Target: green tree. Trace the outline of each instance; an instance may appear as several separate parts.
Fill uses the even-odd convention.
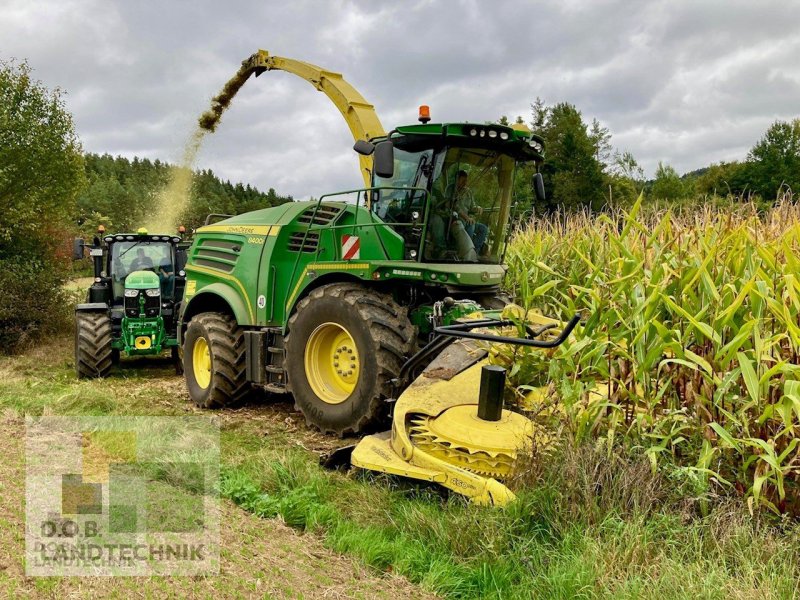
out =
[[[695,181],[695,190],[698,194],[710,196],[744,196],[752,191],[749,180],[747,163],[733,162],[723,162],[711,165],[698,175]]]
[[[611,135],[608,128],[602,126],[598,120],[594,117],[589,133],[589,137],[595,149],[595,158],[601,165],[604,170],[607,167],[613,158],[612,154],[613,150],[611,143]]]
[[[574,105],[567,103],[560,103],[545,109],[543,102],[538,98],[533,107],[532,129],[545,139],[545,162],[541,170],[544,178],[548,199],[545,206],[536,208],[542,210],[566,209],[574,210],[585,206],[599,211],[605,204],[603,166],[596,158],[598,152],[595,139],[591,136],[581,114]]]
[[[83,159],[71,116],[66,110],[59,89],[52,91],[33,79],[28,64],[13,62],[0,62],[0,207],[0,302],[0,350],[12,350],[25,340],[51,329],[56,324],[59,309],[66,307],[62,284],[68,273],[69,216],[74,213],[76,196],[84,183]]]
[[[795,119],[791,122],[777,121],[772,124],[761,139],[751,150],[748,157],[747,175],[754,189],[766,200],[775,198],[777,194],[788,188],[797,193],[800,189],[800,119]]]
[[[686,187],[675,169],[671,166],[659,162],[652,187],[652,195],[655,199],[673,201],[680,200],[686,196]]]
[[[86,175],[88,184],[78,197],[78,211],[74,218],[82,224],[85,234],[93,233],[102,218],[102,224],[117,231],[134,230],[141,226],[157,208],[159,193],[169,181],[171,166],[158,160],[152,162],[146,159],[118,157],[108,155],[86,154]],[[202,170],[194,174],[191,188],[189,205],[182,217],[183,224],[189,227],[195,227],[202,224],[209,213],[236,214],[289,202],[291,197],[278,195],[273,188],[266,194],[252,187],[222,181],[210,170]]]
[[[644,171],[630,151],[625,151],[621,152],[616,152],[614,156],[611,169],[613,173],[629,179],[640,186],[644,183]]]

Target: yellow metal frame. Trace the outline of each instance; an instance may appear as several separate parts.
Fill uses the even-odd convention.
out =
[[[338,73],[332,72],[310,63],[278,56],[271,56],[266,50],[259,50],[243,63],[258,75],[265,71],[280,70],[293,74],[309,82],[319,91],[323,92],[333,103],[343,116],[355,140],[367,140],[385,135],[385,131],[372,104],[368,103],[362,95]],[[370,174],[372,167],[372,157],[359,155],[361,172],[366,186],[370,186]]]
[[[361,468],[438,483],[482,505],[504,506],[516,499],[513,492],[496,479],[479,475],[425,452],[413,444],[409,433],[408,416],[414,414],[436,416],[451,408],[462,405],[472,405],[477,411],[477,403],[463,400],[466,398],[477,398],[480,385],[481,370],[488,360],[483,360],[447,381],[421,376],[401,395],[395,406],[391,434],[387,432],[365,437],[354,450],[351,457],[352,464]],[[533,436],[533,423],[520,415],[504,410],[502,419],[497,426],[508,430],[510,435]],[[531,425],[520,428],[517,419],[522,419]],[[518,440],[521,446],[526,440]]]
[[[529,419],[518,413],[503,409],[500,421],[475,423],[482,368],[490,362],[488,358],[469,367],[447,380],[429,376],[424,372],[400,396],[395,405],[391,431],[365,437],[352,452],[351,463],[357,467],[440,484],[482,505],[506,506],[516,498],[513,492],[497,479],[476,473],[474,458],[488,456],[487,463],[494,462],[491,472],[507,475],[507,464],[513,464],[531,441],[541,447],[550,444],[550,438]],[[523,318],[529,325],[557,325],[553,331],[549,331],[542,337],[557,336],[564,323],[511,304],[505,307],[502,318]],[[436,424],[444,429],[428,428],[430,437],[436,438],[436,444],[419,443],[420,416],[435,418],[442,417]],[[466,454],[442,452],[442,443],[455,440]],[[492,461],[498,457],[498,440],[502,440],[504,461]],[[592,399],[602,398],[602,384],[592,394]],[[533,402],[547,390],[543,388],[530,396]],[[468,470],[455,463],[465,464],[464,459],[471,462],[473,470]],[[490,354],[498,350],[492,347]]]

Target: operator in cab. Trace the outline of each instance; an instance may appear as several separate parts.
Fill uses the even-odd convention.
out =
[[[478,262],[478,256],[487,239],[488,229],[486,225],[475,220],[483,210],[476,204],[472,190],[468,186],[468,173],[460,169],[456,176],[455,185],[448,185],[442,198],[435,199],[430,224],[431,233],[435,257],[445,256],[448,245],[448,236],[455,249],[459,260],[465,262]]]

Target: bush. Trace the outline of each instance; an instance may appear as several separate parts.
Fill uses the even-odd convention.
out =
[[[3,202],[0,223],[0,351],[13,351],[36,337],[64,325],[68,306],[62,287],[68,272],[69,233],[68,218],[74,211],[75,199],[84,182],[83,159],[71,116],[66,110],[59,90],[51,91],[31,78],[30,69],[26,63],[0,62],[0,196]]]
[[[71,325],[72,311],[76,298],[65,290],[63,270],[37,257],[23,256],[16,259],[0,259],[0,288],[3,292],[0,296],[0,346],[3,352],[13,352],[27,347],[34,341],[44,335],[51,335],[68,329]]]

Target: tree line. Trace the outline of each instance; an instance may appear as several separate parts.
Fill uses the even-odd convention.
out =
[[[86,184],[76,198],[75,222],[87,233],[94,231],[99,224],[104,225],[107,231],[136,231],[157,209],[159,192],[167,185],[173,166],[157,159],[116,157],[106,154],[90,154],[84,154]],[[293,200],[292,196],[280,196],[272,187],[264,193],[249,184],[235,183],[221,179],[209,169],[195,172],[192,181],[189,203],[181,221],[188,229],[201,225],[209,213],[236,214],[279,205]]]
[[[565,102],[548,106],[540,97],[531,106],[531,120],[527,124],[521,116],[516,119],[516,124],[524,124],[545,140],[545,161],[541,169],[548,198],[543,203],[532,197],[527,186],[528,174],[524,172],[517,190],[533,207],[535,213],[541,214],[558,210],[567,212],[587,208],[597,212],[608,206],[630,204],[642,191],[648,199],[671,202],[677,202],[716,197],[753,200],[766,204],[800,189],[800,119],[774,122],[754,145],[744,160],[718,163],[681,175],[670,165],[660,162],[652,179],[646,179],[643,169],[630,151],[613,149],[611,132],[595,118],[589,124],[575,105]],[[499,124],[511,125],[507,117],[501,117]]]

